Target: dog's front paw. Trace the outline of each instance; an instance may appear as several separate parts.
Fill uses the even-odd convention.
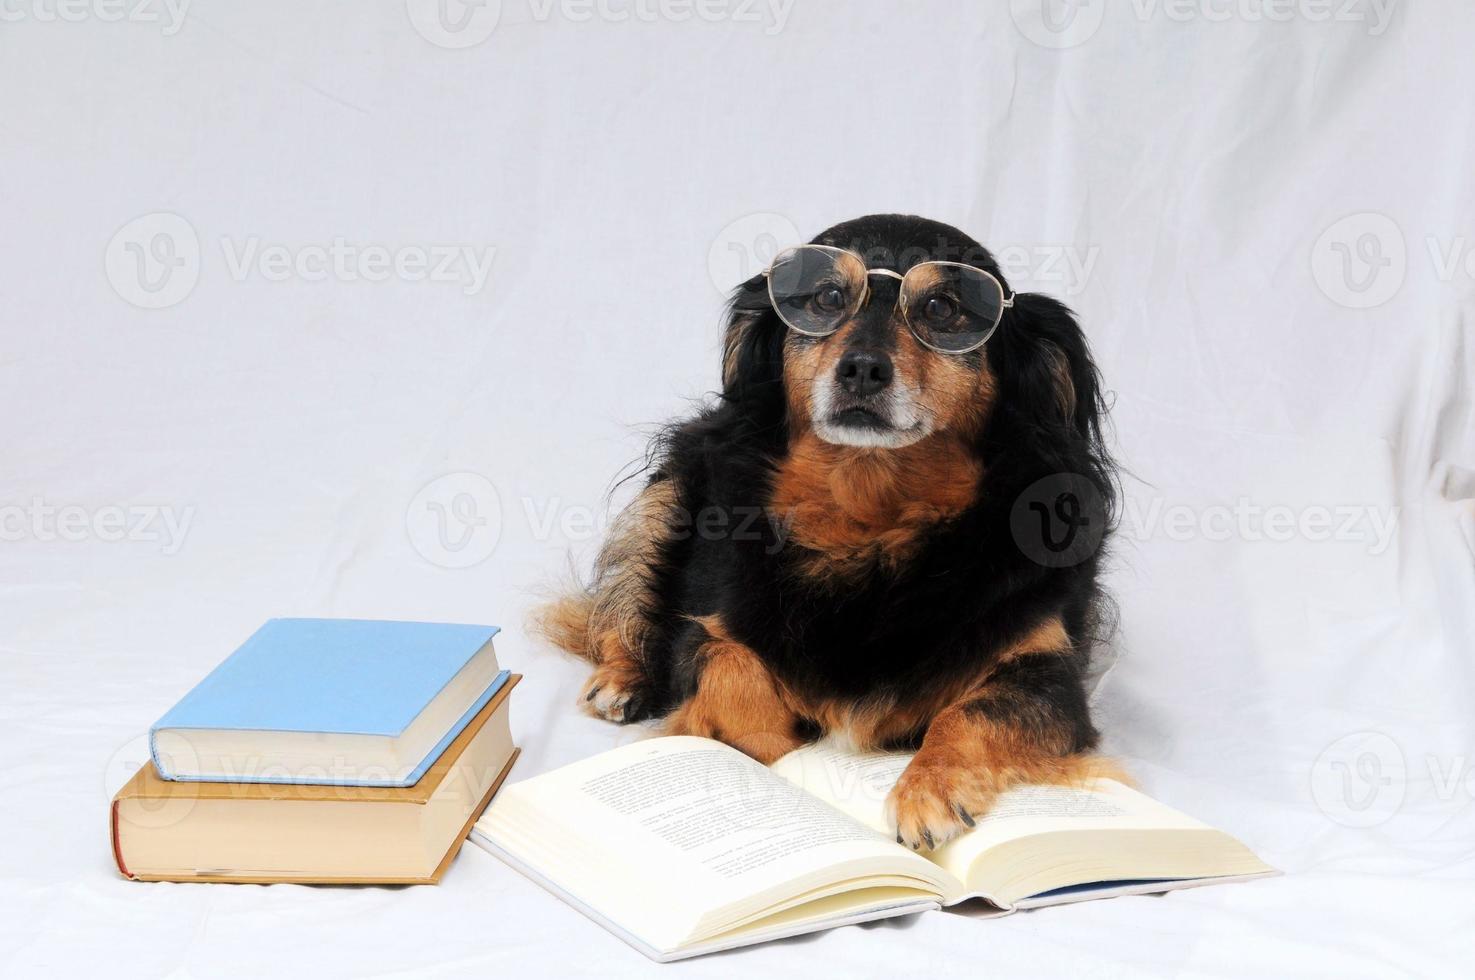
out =
[[[626,663],[605,663],[597,666],[586,683],[579,699],[585,709],[596,716],[615,723],[627,724],[647,717],[649,699],[645,693],[646,682],[638,668]]]
[[[917,850],[924,846],[930,849],[938,847],[975,824],[975,819],[991,806],[996,795],[985,774],[961,765],[934,763],[920,753],[906,768],[888,796],[887,807],[897,831],[896,841]]]

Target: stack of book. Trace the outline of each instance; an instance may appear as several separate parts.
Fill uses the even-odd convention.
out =
[[[492,646],[497,627],[351,620],[279,619],[267,622],[150,729],[151,758],[115,796],[111,809],[112,847],[120,873],[133,880],[332,883],[437,883],[516,759],[508,717],[508,696],[521,677],[500,669]]]

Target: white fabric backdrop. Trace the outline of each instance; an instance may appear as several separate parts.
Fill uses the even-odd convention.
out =
[[[781,246],[859,213],[900,209],[955,223],[1000,251],[1017,285],[1061,295],[1080,310],[1111,389],[1129,499],[1111,582],[1121,606],[1120,663],[1100,696],[1107,739],[1155,795],[1239,835],[1288,874],[1275,881],[1063,908],[987,922],[940,914],[730,954],[676,968],[689,975],[858,973],[1435,975],[1467,968],[1473,944],[1475,527],[1472,137],[1474,8],[1458,3],[1098,1],[992,4],[713,0],[693,10],[662,0],[503,0],[438,16],[434,3],[196,3],[177,6],[19,0],[0,7],[2,337],[0,352],[0,761],[0,951],[7,973],[253,976],[284,966],[325,976],[646,973],[645,960],[479,850],[468,847],[439,889],[131,885],[111,869],[105,801],[140,759],[146,726],[266,616],[299,614],[500,622],[503,663],[528,675],[514,703],[521,778],[636,737],[573,711],[581,669],[527,636],[522,622],[538,590],[592,553],[612,477],[639,454],[645,431],[715,385],[721,293]]]

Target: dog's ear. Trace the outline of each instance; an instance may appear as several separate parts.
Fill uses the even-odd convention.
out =
[[[1092,358],[1084,334],[1071,310],[1059,301],[1041,294],[1020,293],[988,347],[992,367],[1006,389],[1004,403],[1019,412],[1031,427],[1057,431],[1067,430],[1097,449],[1102,448],[1101,421],[1105,410],[1099,372]]]
[[[722,375],[724,397],[735,400],[770,391],[782,379],[782,331],[775,326],[778,322],[768,298],[766,279],[759,274],[736,288],[729,303],[723,347]]]

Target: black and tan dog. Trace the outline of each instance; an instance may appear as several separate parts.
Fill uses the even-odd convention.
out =
[[[1097,548],[1058,562],[1027,539],[1034,515],[1019,507],[1037,487],[1076,486],[1071,519],[1099,537],[1111,518],[1115,477],[1102,441],[1100,381],[1081,331],[1067,307],[1039,294],[1008,297],[1003,275],[989,252],[953,227],[915,217],[884,215],[846,221],[816,238],[818,262],[857,267],[863,283],[836,283],[833,267],[818,282],[777,294],[772,270],[739,286],[730,306],[720,400],[656,440],[646,485],[619,519],[600,556],[593,586],[546,609],[543,624],[552,639],[596,665],[581,699],[596,714],[621,724],[662,716],[666,732],[719,738],[766,763],[821,735],[838,734],[860,748],[909,748],[917,753],[890,797],[899,840],[914,847],[939,845],[988,809],[997,792],[1020,782],[1069,781],[1100,769],[1083,681],[1100,609]],[[927,263],[942,279],[967,266],[967,283],[994,283],[1001,299],[991,334],[946,334],[969,300],[902,274]],[[1050,501],[1028,503],[1050,517]]]

